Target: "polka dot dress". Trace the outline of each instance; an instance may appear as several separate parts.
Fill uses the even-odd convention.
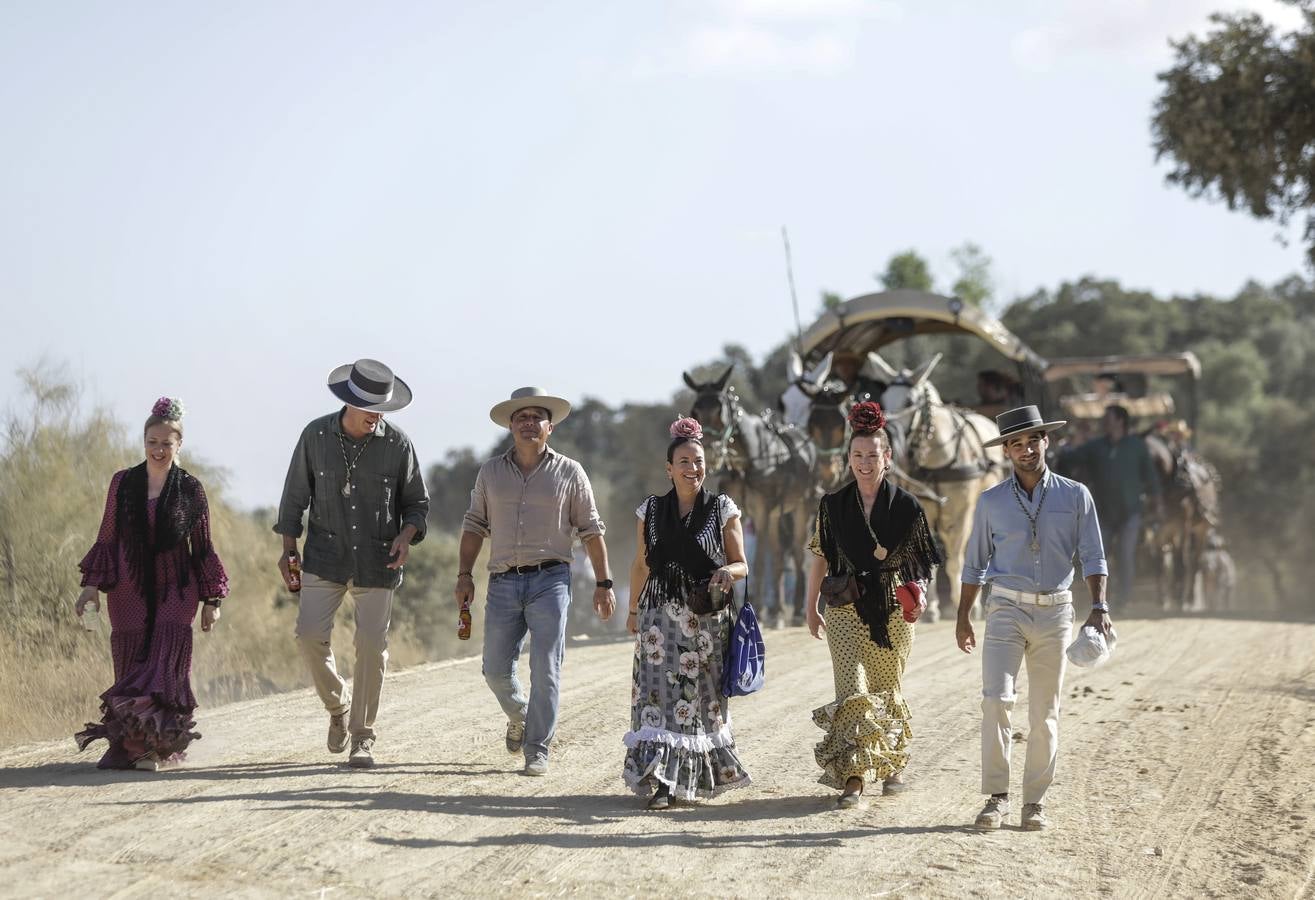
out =
[[[874,784],[902,771],[908,763],[908,746],[911,739],[910,714],[902,695],[901,682],[913,642],[914,628],[897,610],[889,619],[890,649],[881,648],[871,639],[869,627],[862,622],[852,605],[825,608],[826,636],[832,659],[836,700],[813,711],[813,720],[826,734],[815,748],[815,759],[823,771],[819,783],[841,790],[849,777],[861,777],[865,784]]]

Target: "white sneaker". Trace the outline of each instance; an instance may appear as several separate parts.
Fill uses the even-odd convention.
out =
[[[373,738],[366,737],[353,740],[351,752],[348,761],[349,765],[360,768],[373,768],[374,762],[372,755]]]
[[[1048,827],[1049,823],[1041,803],[1024,803],[1021,819],[1021,827],[1027,830],[1040,830]]]
[[[975,827],[984,830],[992,830],[999,829],[1009,812],[1009,800],[1007,795],[993,795],[987,801],[984,807],[975,820]]]

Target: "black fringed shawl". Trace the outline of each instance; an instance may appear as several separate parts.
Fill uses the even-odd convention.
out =
[[[156,579],[158,554],[170,551],[188,539],[204,508],[199,482],[178,465],[172,465],[157,501],[153,530],[147,511],[148,480],[146,462],[127,470],[119,484],[116,497],[116,528],[118,539],[123,545],[129,575],[141,590],[146,608],[145,638],[138,660],[144,660],[148,654],[153,633],[158,602]],[[212,548],[192,541],[188,564],[178,564],[176,574],[180,590],[188,586],[194,567],[198,570]]]
[[[859,583],[860,598],[855,604],[856,613],[869,628],[872,639],[880,647],[891,648],[887,619],[897,608],[896,589],[907,582],[930,579],[933,567],[943,563],[931,535],[921,506],[911,494],[883,479],[867,525],[857,484],[853,482],[823,497],[819,510],[819,537],[830,575],[853,575]],[[876,560],[872,532],[888,552],[885,560]]]
[[[704,489],[699,491],[688,520],[682,520],[679,511],[679,502],[674,488],[667,493],[654,498],[646,512],[645,535],[652,533],[651,523],[656,525],[656,540],[647,548],[646,559],[650,579],[658,584],[666,598],[685,598],[695,583],[709,578],[717,566],[696,539],[718,508],[717,498]]]

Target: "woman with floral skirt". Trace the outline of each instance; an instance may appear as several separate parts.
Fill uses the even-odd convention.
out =
[[[666,467],[673,489],[662,496],[649,496],[638,508],[638,549],[632,569],[628,630],[637,635],[632,688],[632,729],[623,737],[627,750],[622,774],[627,785],[656,811],[668,808],[673,799],[688,800],[710,797],[726,789],[747,785],[750,780],[737,755],[727,700],[721,693],[721,673],[732,624],[732,587],[747,575],[739,508],[724,494],[713,495],[704,489],[705,463],[701,426],[688,417],[673,423]]]

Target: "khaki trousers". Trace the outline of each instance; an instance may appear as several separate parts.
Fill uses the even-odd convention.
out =
[[[1058,747],[1060,696],[1074,612],[1071,601],[1048,607],[1019,602],[997,595],[987,597],[983,658],[982,727],[981,737],[983,794],[1007,793],[1010,789],[1011,714],[1016,698],[1016,683],[1021,666],[1026,660],[1029,698],[1029,726],[1023,783],[1024,803],[1041,803],[1055,775]]]
[[[349,590],[353,597],[355,624],[355,664],[350,704],[349,731],[353,738],[374,738],[373,726],[379,706],[382,684],[388,656],[387,648],[393,590],[386,588],[364,588],[332,582],[308,572],[303,572],[296,628],[296,636],[300,651],[310,670],[317,693],[331,715],[341,715],[349,710],[346,683],[338,672],[330,641],[336,613]]]

